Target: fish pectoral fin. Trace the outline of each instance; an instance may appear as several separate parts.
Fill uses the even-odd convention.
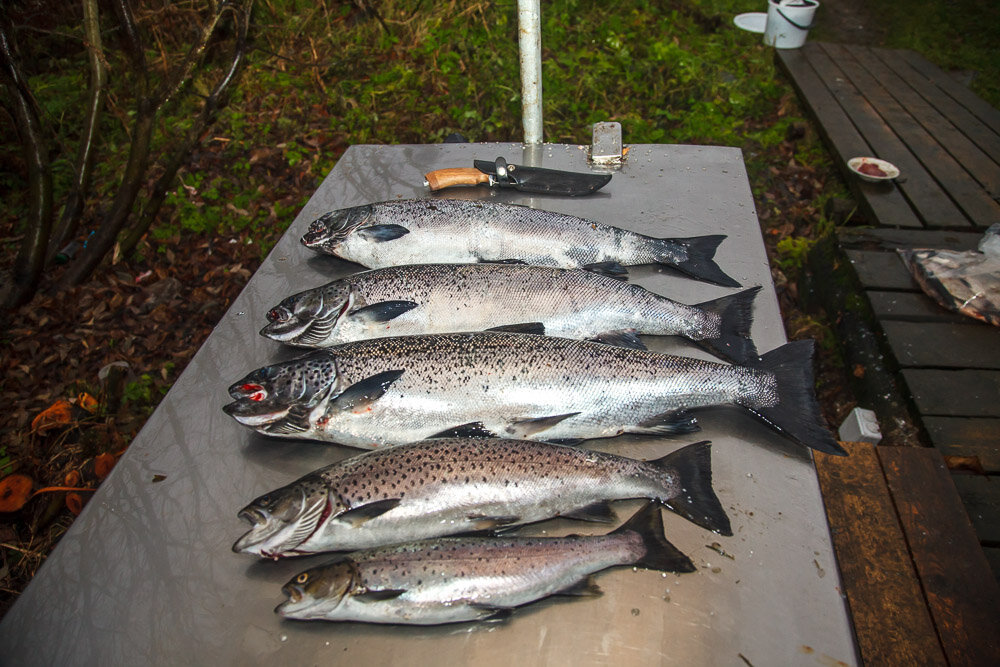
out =
[[[701,430],[694,415],[684,410],[672,410],[651,417],[635,425],[626,428],[625,432],[633,434],[660,434],[667,435],[688,433]]]
[[[618,262],[614,261],[606,261],[587,264],[580,268],[598,274],[622,280],[628,280],[628,272],[626,268]]]
[[[397,507],[401,503],[401,498],[390,498],[361,505],[350,509],[335,518],[339,521],[349,523],[352,527],[356,527]]]
[[[359,320],[373,323],[390,321],[411,310],[418,307],[417,302],[402,300],[391,300],[373,304],[360,308],[349,313],[350,316]]]
[[[561,517],[600,523],[612,523],[616,521],[617,517],[609,502],[605,501],[600,501],[569,512],[561,513]]]
[[[409,233],[411,231],[403,226],[396,224],[381,224],[362,228],[355,232],[359,237],[376,242],[385,242],[397,239]]]
[[[363,592],[352,594],[352,598],[363,603],[373,603],[387,600],[394,599],[407,592],[406,589],[386,589],[376,590],[368,589]]]
[[[592,576],[588,576],[563,589],[553,594],[555,595],[581,597],[599,597],[604,594]]]
[[[330,403],[330,410],[355,411],[367,409],[384,394],[388,389],[404,372],[403,370],[392,370],[376,374],[349,386],[334,399]]]
[[[644,350],[649,349],[641,340],[637,334],[627,331],[608,331],[589,338],[587,340],[620,347],[632,349]]]
[[[517,516],[490,516],[489,515],[469,515],[467,518],[472,524],[473,529],[478,531],[487,530],[494,530],[508,527],[521,521],[521,518]]]
[[[424,439],[434,439],[463,437],[480,438],[499,437],[491,431],[481,422],[476,421],[464,424],[446,429],[438,433],[432,435]]]
[[[574,412],[558,415],[524,419],[516,421],[506,427],[505,432],[509,435],[516,438],[525,438],[548,429],[556,425],[566,419],[580,414],[580,412]]]
[[[479,621],[482,622],[496,623],[503,622],[509,619],[512,614],[514,609],[510,607],[504,607],[481,604],[471,604],[468,606],[481,614]]]
[[[515,333],[521,333],[539,335],[545,335],[545,327],[543,323],[539,322],[528,322],[523,323],[504,325],[489,328],[485,331]]]

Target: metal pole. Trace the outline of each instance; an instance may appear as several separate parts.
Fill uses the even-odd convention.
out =
[[[529,144],[540,144],[542,140],[542,89],[541,66],[540,5],[540,0],[518,0],[519,45],[522,91],[522,119],[524,131],[524,143]]]

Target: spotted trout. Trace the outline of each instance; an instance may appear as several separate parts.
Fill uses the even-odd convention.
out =
[[[381,338],[344,344],[255,370],[228,388],[233,401],[223,409],[240,423],[267,435],[323,440],[368,449],[437,437],[478,435],[562,442],[627,434],[669,434],[690,432],[699,428],[691,409],[730,405],[742,407],[800,444],[830,453],[844,453],[825,426],[813,389],[812,341],[795,341],[770,352],[751,365],[730,365],[592,342],[526,334],[484,332]]]
[[[358,551],[298,574],[282,588],[288,598],[274,610],[283,617],[295,619],[426,625],[503,619],[516,608],[552,595],[595,596],[602,594],[591,575],[611,567],[625,566],[681,573],[695,571],[694,563],[666,539],[658,506],[650,504],[636,513],[630,520],[611,533],[599,536],[539,537],[486,537],[442,538]]]
[[[718,235],[684,238],[655,238],[582,218],[506,203],[440,199],[387,201],[331,211],[312,222],[301,240],[307,247],[373,268],[424,263],[520,262],[535,265],[563,268],[588,268],[613,272],[621,271],[621,266],[658,264],[675,269],[693,278],[729,287],[738,287],[739,283],[724,273],[713,260],[717,247],[726,236]]]
[[[640,498],[652,499],[701,526],[724,535],[731,535],[730,522],[712,487],[710,443],[695,443],[650,462],[576,448],[533,441],[486,438],[454,438],[429,440],[366,452],[315,471],[292,483],[257,498],[238,514],[254,527],[234,544],[234,551],[275,558],[330,551],[346,551],[467,532],[507,528],[560,516],[595,521],[612,521],[615,514],[607,501]]]
[[[316,348],[376,337],[497,329],[514,330],[572,338],[592,339],[643,348],[637,334],[686,337],[724,360],[743,361],[757,358],[756,349],[749,335],[752,322],[752,302],[760,287],[695,305],[684,305],[635,285],[589,271],[506,264],[439,264],[398,266],[361,272],[285,298],[267,313],[268,324],[260,334],[291,345]]]

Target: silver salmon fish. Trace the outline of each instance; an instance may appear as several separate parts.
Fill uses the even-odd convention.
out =
[[[294,619],[425,625],[501,619],[510,615],[514,609],[551,595],[598,596],[601,592],[591,575],[617,565],[681,573],[694,571],[693,562],[666,539],[658,506],[648,504],[618,529],[603,536],[535,537],[487,537],[443,538],[359,551],[300,573],[283,587],[287,599],[274,610],[281,616]]]
[[[725,235],[717,235],[686,238],[655,238],[582,218],[512,204],[442,199],[387,201],[331,211],[312,222],[301,240],[307,247],[373,268],[410,264],[436,263],[515,262],[562,268],[587,268],[616,272],[629,265],[658,264],[675,269],[693,278],[729,287],[738,287],[739,283],[721,270],[712,258]]]
[[[398,266],[361,272],[286,298],[267,313],[268,324],[259,333],[290,345],[317,348],[377,337],[498,329],[594,340],[643,348],[636,334],[686,337],[720,358],[740,362],[758,357],[750,334],[753,300],[760,287],[695,305],[684,305],[635,285],[589,271],[506,264],[439,264]]]
[[[490,438],[434,439],[363,453],[313,472],[288,485],[257,498],[238,514],[254,527],[236,542],[233,551],[274,558],[332,551],[346,551],[475,531],[500,529],[560,517],[609,522],[615,517],[608,501],[641,498],[654,500],[699,525],[724,535],[732,535],[730,522],[712,487],[710,443],[702,442],[687,446],[654,461],[645,462],[616,455],[539,442]]]
[[[795,341],[770,352],[751,365],[730,365],[585,341],[526,334],[482,332],[370,339],[316,351],[300,358],[257,369],[228,388],[233,401],[223,409],[240,423],[267,435],[323,440],[366,449],[414,442],[432,437],[495,436],[565,443],[624,434],[669,434],[689,432],[699,428],[690,409],[734,405],[742,407],[800,444],[830,453],[844,453],[824,424],[814,392],[812,370],[812,341]]]

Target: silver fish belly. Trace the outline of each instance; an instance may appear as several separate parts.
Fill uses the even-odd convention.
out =
[[[767,354],[752,366],[735,366],[596,343],[544,336],[486,332],[385,338],[357,342],[314,352],[298,359],[258,369],[230,387],[233,402],[223,408],[238,421],[265,434],[318,439],[369,449],[412,442],[434,436],[475,434],[552,441],[608,437],[625,433],[666,434],[695,431],[696,422],[688,409],[737,404],[801,444],[833,453],[843,453],[824,424],[813,389],[811,340],[790,343]]]
[[[706,442],[691,444],[655,461],[645,462],[610,454],[539,442],[490,438],[457,438],[428,440],[360,454],[311,473],[286,486],[259,497],[239,513],[254,525],[234,546],[234,551],[275,558],[329,551],[346,551],[475,531],[505,528],[560,516],[597,521],[611,521],[614,515],[607,501],[636,498],[653,499],[699,525],[727,536],[732,534],[728,518],[712,488],[710,445]]]
[[[554,594],[593,596],[601,594],[590,575],[611,567],[623,565],[677,572],[694,571],[692,561],[666,540],[658,508],[647,505],[620,528],[604,536],[552,538],[505,537],[491,538],[444,538],[356,552],[335,561],[300,573],[282,589],[288,599],[275,609],[285,618],[427,625],[493,619],[509,615],[514,608]]]
[[[457,263],[516,261],[549,267],[574,268],[606,264],[631,265],[656,263],[674,268],[693,278],[733,287],[740,284],[724,273],[713,261],[716,248],[725,237],[720,235],[671,239],[651,237],[586,219],[512,204],[443,199],[387,201],[329,212],[312,223],[301,241],[307,247],[373,268],[430,262]]]
[[[635,285],[589,271],[506,264],[435,264],[398,266],[362,272],[288,297],[267,313],[269,323],[260,334],[288,344],[317,348],[377,337],[484,330],[499,327],[523,326],[528,331],[561,337],[585,339],[621,336],[630,344],[641,346],[634,334],[685,336],[722,358],[737,361],[754,359],[758,355],[749,334],[752,321],[752,301],[760,287],[696,305],[684,305]]]

